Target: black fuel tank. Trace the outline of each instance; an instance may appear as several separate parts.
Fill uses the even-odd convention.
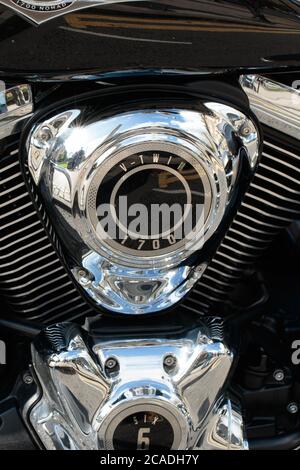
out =
[[[201,72],[251,68],[270,68],[291,63],[300,65],[300,1],[276,0],[249,1],[245,0],[174,0],[113,2],[99,1],[99,6],[72,11],[67,7],[51,20],[38,25],[13,10],[16,4],[23,5],[24,14],[29,8],[25,0],[0,0],[0,76],[19,74],[37,78],[41,75],[48,76],[72,76],[98,74],[128,70],[152,70]],[[59,0],[39,0],[40,4],[55,3]],[[73,6],[80,4],[80,0],[73,0]],[[30,0],[30,5],[34,4],[36,0]]]

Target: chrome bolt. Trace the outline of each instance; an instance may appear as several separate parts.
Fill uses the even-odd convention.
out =
[[[176,364],[176,358],[174,356],[170,355],[169,355],[165,357],[164,361],[164,365],[169,368],[172,367],[174,367]]]
[[[294,414],[298,413],[298,408],[299,410],[297,403],[293,402],[291,403],[287,406],[287,411],[292,414]]]
[[[33,377],[29,374],[31,373],[27,372],[23,375],[23,382],[27,385],[29,385],[33,383]]]
[[[240,129],[240,134],[245,137],[249,136],[251,132],[251,130],[249,126],[246,125],[244,126]]]
[[[86,288],[90,286],[92,281],[92,276],[89,272],[82,268],[79,268],[77,271],[76,275],[80,284],[81,285]]]
[[[48,141],[52,138],[52,134],[50,129],[47,127],[43,127],[39,132],[39,136],[38,134],[39,139],[40,139],[47,142]]]
[[[280,382],[284,380],[285,376],[284,372],[282,371],[284,370],[277,369],[279,370],[275,370],[273,374],[273,378],[277,381]]]
[[[117,365],[118,364],[116,360],[117,359],[111,358],[109,358],[106,362],[105,366],[107,367],[105,368],[112,370],[110,369],[114,369]]]
[[[86,277],[87,275],[86,271],[82,269],[78,270],[78,275],[81,277]]]

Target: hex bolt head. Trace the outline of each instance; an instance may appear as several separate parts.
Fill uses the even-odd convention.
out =
[[[29,385],[33,383],[33,379],[32,375],[28,372],[26,372],[25,374],[24,372],[23,378],[23,382],[27,385]]]
[[[118,364],[116,359],[112,358],[110,358],[106,361],[105,366],[106,368],[110,370],[115,368],[117,365]]]
[[[164,365],[169,368],[171,368],[175,366],[176,364],[176,359],[173,355],[169,355],[164,358]]]
[[[273,378],[277,381],[280,382],[284,380],[285,376],[284,371],[280,369],[276,370],[275,370],[273,374]]]
[[[293,402],[289,404],[288,403],[287,410],[290,414],[294,414],[298,413],[299,408],[297,404],[298,403]]]

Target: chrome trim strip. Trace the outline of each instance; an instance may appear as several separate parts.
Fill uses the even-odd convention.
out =
[[[5,255],[4,256],[0,256],[0,260],[2,259],[6,259],[16,254],[24,249],[22,245],[21,247],[20,247],[14,251],[10,252],[9,256]],[[30,247],[42,242],[43,240],[47,239],[47,236],[46,235],[41,238],[30,243],[26,245],[26,247]],[[20,260],[25,258],[27,256],[31,255],[37,252],[42,250],[40,249],[25,255],[21,258],[17,259],[14,259],[13,263],[20,261]],[[2,266],[11,265],[12,263],[11,262],[0,266]],[[2,246],[0,249],[0,253],[2,248]],[[42,248],[45,249],[45,248],[46,247]]]
[[[22,175],[21,174],[19,171],[18,173],[17,173],[6,178],[2,180],[1,179],[1,184],[3,184],[7,183],[7,182],[12,180]]]
[[[296,89],[274,81],[268,78],[258,75],[242,75],[240,78],[240,84],[247,95],[249,99],[251,108],[258,118],[262,123],[283,133],[299,140],[300,120],[300,91]]]
[[[239,272],[240,273],[242,272],[244,268],[242,267],[238,268],[230,265],[218,260],[219,259],[214,258],[213,262],[218,264],[220,265],[226,269],[233,271]],[[217,253],[218,256],[222,254],[218,253]],[[223,273],[222,271],[222,275],[226,275]]]
[[[228,282],[224,282],[216,278],[214,278],[206,274],[204,274],[202,278],[203,279],[208,279],[215,283],[219,284],[223,286],[229,287],[231,284]]]
[[[288,179],[288,180],[293,182],[294,183],[298,185],[299,183],[299,181],[295,178],[291,177],[288,175],[280,171],[270,167],[264,164],[260,164],[260,167],[263,168],[267,169],[269,171],[277,174],[284,178]]]
[[[261,225],[266,227],[275,228],[276,230],[280,229],[281,226],[280,225],[276,225],[264,222],[249,216],[243,213],[239,213],[237,217],[241,217],[251,221],[256,224]],[[276,232],[268,232],[262,231],[261,233],[269,234],[274,233],[278,233]],[[253,208],[249,207],[250,211],[252,209],[253,211]]]
[[[4,191],[0,192],[0,197],[5,195],[16,189],[20,188],[21,187],[25,187],[25,185],[23,181],[22,183],[16,184],[18,185],[11,187],[13,188],[9,188]]]
[[[22,193],[22,194],[10,199],[7,201],[1,204],[0,203],[0,208],[3,208],[10,205],[10,204],[14,204],[15,202],[20,200],[21,199],[26,198],[27,195],[28,197],[28,193]]]
[[[10,169],[14,167],[19,165],[19,162],[17,161],[14,162],[1,169],[0,170],[0,174],[4,173]]]
[[[195,292],[201,292],[202,295],[203,293],[203,291],[197,288],[200,286],[213,291],[214,292],[218,293],[222,295],[225,295],[226,293],[226,289],[220,289],[213,287],[210,286],[209,288],[202,282],[198,282],[196,289],[195,287]]]
[[[300,156],[293,153],[289,151],[284,148],[281,148],[273,144],[268,142],[264,142],[264,144],[268,147],[274,148],[276,150],[281,153],[284,153],[290,156],[299,160],[300,158]]]
[[[233,242],[239,245],[244,247],[249,248],[256,250],[262,250],[266,248],[263,246],[259,246],[261,247],[256,246],[246,243],[244,243],[230,236],[226,236],[225,240],[228,240]]]
[[[296,210],[276,204],[273,203],[268,200],[262,198],[254,195],[252,194],[248,194],[247,197],[249,197],[266,205],[275,209],[280,210],[287,212],[298,214],[300,213],[300,208],[297,210]],[[272,216],[274,215],[269,215]]]
[[[27,219],[30,217],[35,215],[35,212],[31,212],[20,218],[17,219],[19,220],[14,220],[14,221],[2,226],[1,228],[2,230],[11,226],[18,224],[18,223]],[[11,237],[11,234],[8,236]]]
[[[51,297],[51,299],[47,300],[47,301],[40,304],[35,307],[24,309],[22,309],[22,312],[25,313],[35,312],[36,311],[42,309],[47,306],[57,302],[66,297],[70,295],[70,293],[71,292],[67,291],[62,294],[55,297]],[[72,302],[75,299],[71,299]]]
[[[55,306],[48,310],[44,310],[43,313],[40,313],[41,309],[39,305],[35,310],[39,313],[35,316],[30,316],[31,320],[37,319],[41,322],[41,319],[46,317],[51,313],[56,310],[57,310],[57,306]],[[52,317],[52,321],[53,320],[62,316],[65,316],[69,311],[73,311],[78,308],[81,307],[87,306],[87,310],[84,312],[90,312],[90,310],[87,304],[83,301],[79,303],[74,307],[74,306],[68,310],[63,310],[63,312],[62,313]],[[75,297],[76,292],[74,289],[73,291],[69,291],[69,295],[74,293],[74,298],[66,302],[62,303],[59,304],[60,308],[62,309],[66,306],[78,301],[78,297]],[[80,316],[83,315],[83,311],[80,315]]]
[[[29,117],[33,111],[33,99],[31,87],[27,84],[22,84],[5,90],[5,83],[0,80],[0,140],[19,131],[23,123],[24,119]]]
[[[37,220],[31,224],[21,228],[21,229],[15,231],[1,238],[0,236],[0,242],[2,242],[7,239],[13,237],[13,236],[26,231],[35,226],[39,224],[39,221]],[[2,244],[1,249],[5,249],[5,248],[10,246],[23,240],[23,238],[21,238],[5,246],[3,246]],[[35,231],[34,234],[36,233]],[[30,233],[29,236],[31,235]]]
[[[35,297],[33,297],[29,300],[25,299],[24,301],[19,301],[17,302],[11,301],[11,305],[22,306],[22,305],[27,306],[28,304],[32,304],[36,302],[44,297],[54,293],[55,292],[59,291],[72,283],[69,280],[65,283],[60,285],[60,286],[47,291],[48,292],[43,292],[43,294],[38,295]],[[33,309],[22,310],[25,312],[32,310]],[[60,297],[58,297],[53,298],[56,299]],[[67,295],[67,293],[64,294]]]
[[[33,270],[30,270],[30,274],[32,274],[40,271],[56,263],[57,261],[57,259],[54,260],[37,268]],[[28,270],[24,275],[17,277],[15,277],[12,279],[5,280],[5,283],[15,283],[15,282],[25,278],[28,276]],[[1,273],[0,276],[4,276],[8,274],[13,274],[17,271],[13,271],[9,273]],[[37,261],[39,261],[38,259]]]
[[[240,255],[250,257],[250,258],[257,257],[257,254],[255,254],[245,253],[230,246],[225,243],[225,239],[222,245],[222,246],[222,247],[227,249],[231,251]]]
[[[276,181],[266,177],[258,173],[256,174],[256,178],[264,179],[263,180],[268,182],[269,183],[279,187],[286,191],[287,191],[293,194],[300,194],[300,191],[295,190],[288,187],[287,186],[280,183]]]
[[[280,159],[270,155],[268,153],[264,152],[263,151],[264,156],[269,159],[278,163],[289,168],[290,168],[295,171],[300,172],[300,169],[299,169],[293,165],[285,161],[281,160]]]
[[[233,273],[229,274],[230,273],[221,272],[215,268],[211,266],[209,266],[205,272],[205,274],[210,271],[212,271],[223,277],[225,277],[232,280],[239,279]]]
[[[38,291],[47,286],[51,286],[51,284],[55,283],[61,280],[66,278],[66,276],[64,272],[63,274],[51,280],[39,285],[33,289],[30,290],[26,292],[22,292],[21,294],[15,294],[15,292],[12,294],[6,294],[7,297],[10,297],[14,299],[17,298],[21,298],[25,296],[28,297],[28,295],[33,294],[33,293]],[[70,284],[72,285],[71,282],[70,280]],[[47,293],[49,292],[48,290]]]
[[[30,233],[27,235],[6,245],[1,245],[0,248],[0,252],[3,251],[4,251],[10,247],[18,244],[19,243],[31,238],[39,233],[43,232],[43,229],[40,229],[35,232]],[[28,229],[32,227],[33,226],[38,224],[38,222],[35,223],[30,225],[32,226],[27,226],[26,229]],[[15,233],[19,233],[23,231],[23,230],[18,231],[20,232],[15,232],[11,235],[13,236]],[[23,244],[21,248],[22,250],[23,248]],[[0,241],[2,240],[4,239],[0,239]]]
[[[224,257],[237,264],[245,265],[250,264],[251,264],[251,261],[239,260],[241,259],[234,258],[228,255],[227,254],[220,251],[217,255],[220,256]],[[238,268],[241,269],[246,269],[244,268]]]
[[[29,252],[22,256],[13,260],[13,262],[4,263],[0,265],[1,269],[2,268],[10,266],[13,266],[17,264],[21,261],[25,260],[27,258],[31,257],[31,256],[49,249],[47,246],[44,246],[40,248]],[[22,268],[27,266],[28,265],[22,265],[22,266],[19,270],[24,269]],[[34,245],[34,243],[28,245],[29,247],[32,245]],[[37,261],[35,260],[34,260],[33,264]]]
[[[230,231],[237,234],[238,235],[243,237],[244,238],[256,241],[263,243],[267,243],[271,241],[273,239],[266,239],[262,240],[244,233],[239,230],[238,230],[233,227],[232,227]],[[248,227],[241,223],[240,224],[240,225],[245,227],[248,228]],[[250,229],[251,231],[251,228]]]
[[[26,264],[22,264],[22,266],[20,267],[9,271],[3,272],[0,273],[0,277],[8,276],[8,275],[17,273],[24,270],[24,269],[35,265],[41,261],[52,256],[53,256],[53,254],[45,253],[47,254]],[[47,265],[43,265],[42,267],[46,267],[48,264]],[[11,263],[12,267],[15,263]],[[47,246],[46,249],[48,248]]]
[[[27,203],[23,205],[18,208],[18,207],[8,212],[7,212],[3,215],[0,217],[4,219],[4,218],[8,217],[17,212],[19,212],[19,210],[21,210],[26,209],[26,208],[31,206],[32,208],[32,204],[31,202],[27,202]]]
[[[220,302],[220,298],[214,297],[207,294],[201,290],[199,289],[195,289],[195,293],[196,292],[202,296],[200,297],[204,297],[209,300],[213,302]],[[213,290],[213,289],[209,287],[209,288],[207,287],[208,290]],[[226,292],[221,293],[224,295],[226,295]]]
[[[5,290],[10,290],[14,291],[18,289],[22,289],[25,287],[29,286],[34,283],[57,272],[58,272],[63,268],[59,267],[58,267],[40,276],[39,276],[32,278],[31,279],[29,282],[21,284],[17,283],[17,285],[10,287],[5,286]],[[10,281],[6,281],[12,283],[19,279],[11,279]],[[41,285],[38,286],[41,287]]]
[[[276,197],[284,201],[290,202],[294,204],[299,204],[299,202],[295,199],[289,198],[282,195],[274,192],[268,189],[253,183],[252,182],[251,187],[252,187],[259,190],[260,191],[270,194],[272,197]]]
[[[290,218],[282,217],[277,215],[271,214],[260,209],[256,208],[256,207],[246,203],[244,203],[243,202],[242,207],[245,207],[258,213],[264,215],[262,216],[268,217],[272,219],[275,219],[289,222],[289,221],[293,220]]]

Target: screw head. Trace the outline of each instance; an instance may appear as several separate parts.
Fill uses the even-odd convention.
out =
[[[46,142],[50,140],[52,138],[52,134],[50,129],[48,127],[45,127],[41,128],[38,135],[39,139]]]
[[[113,358],[109,358],[106,362],[105,366],[107,367],[105,368],[112,370],[110,369],[114,369],[117,365],[117,360]]]
[[[164,365],[169,368],[174,367],[176,364],[176,359],[173,355],[169,355],[164,358]]]
[[[27,385],[29,385],[33,383],[33,378],[30,373],[26,372],[23,376],[23,382]]]
[[[289,404],[288,403],[287,409],[289,413],[294,414],[298,413],[299,408],[298,407],[297,403],[293,402]]]
[[[275,370],[273,374],[274,379],[279,382],[283,381],[285,377],[284,371],[279,369],[277,370]]]
[[[251,134],[251,130],[249,126],[246,123],[245,125],[241,127],[240,132],[241,136],[246,137],[250,135]]]
[[[85,287],[85,288],[90,286],[93,280],[93,278],[92,274],[88,271],[81,267],[82,268],[77,268],[76,273],[76,275],[77,279],[81,286]]]

